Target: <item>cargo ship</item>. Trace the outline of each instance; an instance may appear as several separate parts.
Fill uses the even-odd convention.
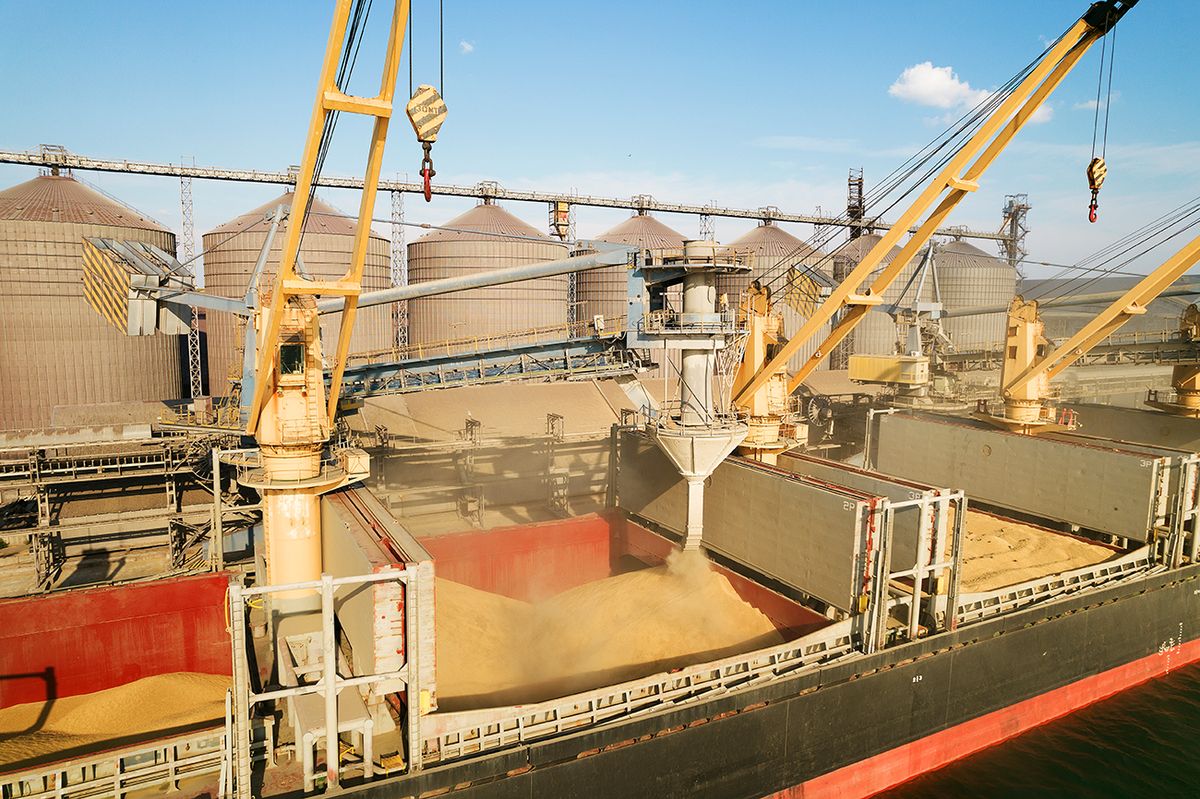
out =
[[[1100,1],[913,166],[915,200],[891,225],[872,232],[861,174],[850,176],[844,244],[825,255],[776,229],[773,209],[736,246],[683,238],[646,215],[653,200],[636,199],[632,219],[594,240],[570,240],[570,203],[609,202],[579,195],[551,201],[551,238],[505,213],[497,186],[480,184],[480,204],[409,246],[414,278],[384,288],[384,242],[370,231],[408,6],[395,3],[379,96],[355,98],[344,91],[370,3],[337,2],[306,151],[290,192],[210,233],[215,292],[203,292],[165,228],[76,184],[63,168],[109,168],[50,148],[36,156],[51,173],[0,195],[0,222],[14,253],[4,270],[56,256],[76,280],[37,314],[5,304],[0,310],[50,343],[56,312],[78,314],[108,361],[139,377],[107,386],[100,404],[48,376],[3,399],[28,429],[0,432],[0,586],[0,798],[214,795],[866,797],[1199,658],[1200,458],[1200,311],[1190,305],[1154,357],[1172,357],[1171,395],[1151,395],[1152,413],[1056,405],[1048,383],[1163,294],[1200,259],[1198,238],[1128,290],[1085,300],[1107,306],[1052,348],[1037,306],[1017,294],[1015,263],[989,265],[997,306],[951,307],[888,289],[940,280],[965,291],[983,254],[958,242],[933,244],[943,221],[1089,48],[1108,34],[1136,0]],[[315,200],[322,164],[339,113],[374,118],[371,151],[362,188],[357,221]],[[999,365],[1000,414],[930,364],[946,329],[964,341],[960,362]],[[434,195],[432,149],[447,109],[433,86],[417,86],[406,109],[423,150],[421,182],[390,189]],[[228,397],[203,395],[199,309],[235,318],[208,324],[211,362],[232,373]],[[127,338],[177,336],[187,344],[192,400],[161,402],[163,383],[182,379],[183,346],[134,347]],[[35,364],[87,372],[76,345]],[[1088,166],[1094,216],[1106,166],[1099,157]],[[420,340],[388,345],[388,323]],[[475,325],[477,335],[448,339],[444,331]]]
[[[437,643],[442,580],[517,601],[551,597],[619,575],[661,567],[685,537],[686,486],[643,430],[602,426],[619,419],[622,404],[610,386],[580,383],[539,402],[588,410],[592,430],[547,461],[542,441],[525,424],[477,447],[478,482],[439,492],[437,482],[456,469],[463,442],[372,448],[380,475],[374,484],[345,488],[322,499],[327,571],[334,579],[405,575],[402,591],[385,581],[336,610],[348,679],[417,667],[427,691],[415,720],[397,714],[396,683],[364,691],[357,719],[382,728],[390,715],[408,742],[376,733],[373,775],[343,765],[343,790],[384,796],[457,795],[867,796],[1200,658],[1194,535],[1184,520],[1196,514],[1195,453],[1065,433],[1054,440],[1019,436],[965,419],[904,412],[872,414],[870,469],[795,451],[772,466],[735,456],[716,469],[708,485],[706,557],[740,600],[769,619],[779,637],[768,645],[691,659],[614,683],[595,682],[574,693],[513,704],[442,694],[447,654]],[[246,694],[284,692],[288,682],[272,673],[271,623],[243,597],[244,620],[230,615],[229,586],[242,587],[245,563],[206,574],[155,579],[2,601],[4,706],[89,694],[158,675],[187,672],[243,675]],[[132,787],[167,779],[185,793],[208,790],[222,767],[236,767],[236,719],[53,754],[4,771],[6,793],[30,797],[63,784],[109,796],[117,779]],[[246,717],[245,765],[266,796],[302,780],[300,706],[285,696],[273,700],[287,713],[257,711]],[[596,511],[514,525],[493,522],[480,529],[447,510],[458,494],[480,491],[494,514],[539,516],[544,478],[569,461],[580,483],[598,479],[609,501]],[[953,468],[961,485],[980,475],[970,467],[923,459],[920,444],[961,453],[992,450],[985,460],[1008,475],[999,498],[990,496],[985,473],[974,495],[936,485],[937,469]],[[455,412],[453,395],[472,392],[503,416],[504,396],[534,397],[517,385],[457,390],[409,411],[432,424]],[[1120,516],[1083,518],[1103,485],[1121,485]],[[310,790],[321,783],[319,744],[307,768]],[[996,538],[1034,543],[996,552],[988,544]],[[699,627],[715,623],[698,603],[688,609]],[[243,658],[231,657],[230,640],[250,643]],[[515,468],[506,480],[488,480],[493,468]],[[425,485],[408,477],[415,468],[426,472]],[[1023,509],[996,501],[1021,496]]]

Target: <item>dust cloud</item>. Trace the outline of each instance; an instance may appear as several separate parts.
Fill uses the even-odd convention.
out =
[[[635,571],[584,584],[533,605],[442,579],[437,580],[436,609],[438,697],[441,710],[454,710],[540,701],[783,642],[783,638],[766,616],[740,598],[726,578],[712,569],[706,558],[698,552],[675,552],[663,566]]]

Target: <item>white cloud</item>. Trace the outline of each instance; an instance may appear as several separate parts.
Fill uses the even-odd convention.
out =
[[[929,60],[906,68],[888,90],[889,94],[902,100],[920,105],[946,109],[972,107],[987,96],[987,91],[972,88],[968,82],[960,80],[951,67],[935,67]]]
[[[966,81],[960,79],[950,66],[936,67],[929,60],[906,68],[888,90],[890,95],[903,101],[929,107],[945,109],[949,112],[936,121],[947,125],[953,123],[964,113],[979,104],[992,93],[987,90],[974,88]],[[1037,109],[1029,120],[1029,124],[1041,124],[1053,119],[1053,108],[1048,104],[1044,104]]]
[[[465,55],[473,53],[475,49],[474,43],[466,40],[460,40],[459,45],[460,53]]]
[[[1029,124],[1041,124],[1049,121],[1053,118],[1054,112],[1053,106],[1047,103],[1040,106],[1029,119]]]
[[[1114,91],[1108,99],[1098,101],[1094,99],[1076,103],[1072,107],[1076,110],[1084,110],[1095,111],[1099,105],[1099,110],[1103,110],[1108,106],[1111,101],[1115,101],[1119,99],[1120,95],[1120,91]]]

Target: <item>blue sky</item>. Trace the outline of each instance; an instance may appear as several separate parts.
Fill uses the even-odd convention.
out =
[[[451,112],[434,152],[439,180],[621,196],[648,193],[662,200],[837,213],[844,203],[847,168],[863,166],[870,185],[940,131],[946,117],[981,91],[998,86],[1079,16],[1086,0],[726,3],[722,2],[445,2],[444,91]],[[86,155],[280,170],[299,160],[332,4],[324,2],[0,2],[0,148],[27,149],[54,142]],[[1086,223],[1087,181],[1099,50],[1093,50],[1052,98],[1048,119],[1025,129],[950,222],[988,230],[998,227],[1004,194],[1026,192],[1031,197],[1031,258],[1072,262],[1200,192],[1200,85],[1194,48],[1200,5],[1190,0],[1143,0],[1119,26],[1108,147],[1109,172],[1097,225]],[[81,177],[173,227],[179,224],[178,183],[171,179],[91,173]],[[278,188],[196,182],[194,199],[199,234],[278,193]],[[415,0],[413,65],[416,82],[439,82],[437,2]],[[362,172],[366,127],[343,123],[325,170],[332,175]],[[384,174],[415,173],[421,153],[405,120],[396,120],[389,142]],[[408,219],[441,223],[470,205],[467,200],[407,198]],[[356,75],[374,79],[388,4],[380,0]],[[626,216],[622,211],[579,210],[579,235],[596,234]],[[30,178],[33,169],[0,165],[0,189]],[[512,204],[509,209],[544,229],[545,206]],[[752,223],[717,220],[718,238],[731,241]],[[357,205],[351,193],[332,191],[323,196],[345,210]],[[662,217],[687,235],[698,233],[695,219]],[[400,77],[401,94],[409,87],[407,53]],[[796,225],[792,231],[806,239],[812,230]]]

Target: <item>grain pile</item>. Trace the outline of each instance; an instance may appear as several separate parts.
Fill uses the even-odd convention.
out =
[[[1114,551],[1109,548],[1006,519],[968,510],[963,545],[963,564],[959,587],[965,592],[986,591],[1101,562],[1115,556]]]
[[[153,676],[102,691],[44,702],[22,704],[0,710],[0,768],[21,767],[134,743],[140,740],[224,719],[224,698],[231,679],[226,676],[181,672]]]
[[[712,570],[700,553],[676,553],[667,564],[587,583],[534,605],[443,580],[437,582],[436,611],[439,708],[447,711],[504,704],[536,702],[782,642],[782,637],[768,618],[739,597],[725,577]]]

